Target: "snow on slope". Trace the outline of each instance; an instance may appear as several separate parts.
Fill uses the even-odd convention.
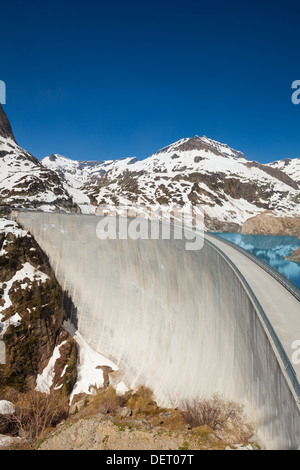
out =
[[[275,162],[269,165],[262,165],[256,162],[249,162],[242,152],[232,149],[228,145],[203,137],[184,138],[160,150],[144,160],[140,161],[136,158],[126,158],[101,162],[75,161],[60,155],[52,154],[39,162],[27,152],[17,145],[5,114],[0,107],[0,116],[3,128],[0,134],[0,204],[7,204],[18,207],[33,207],[46,211],[59,210],[70,211],[79,210],[83,213],[95,213],[97,206],[105,204],[114,207],[128,201],[135,205],[145,205],[153,207],[159,205],[200,206],[205,213],[207,227],[210,229],[241,225],[249,218],[268,209],[275,210],[282,215],[300,215],[299,185],[300,178],[299,160]]]
[[[117,169],[117,174],[119,174],[126,170],[127,166],[132,164],[138,160],[135,158],[127,158],[116,160],[112,160],[100,162],[96,161],[75,161],[63,156],[57,154],[53,154],[42,159],[40,163],[46,168],[56,172],[63,182],[63,185],[67,192],[72,196],[73,200],[80,208],[82,213],[95,213],[96,206],[95,201],[91,202],[89,191],[85,191],[85,187],[94,186],[100,178]]]
[[[60,180],[55,172],[50,171],[42,166],[33,156],[17,145],[13,139],[0,136],[0,204],[9,204],[16,207],[39,207],[45,205],[52,210],[59,210],[59,208],[74,209],[74,205],[70,196],[63,187]]]
[[[276,168],[282,171],[288,175],[300,184],[300,158],[296,158],[292,159],[284,159],[270,163],[269,166],[273,168]]]
[[[102,163],[97,178],[82,186],[81,190],[85,192],[90,197],[94,204],[100,205],[105,204],[110,205],[121,204],[124,199],[132,201],[136,204],[144,205],[167,204],[172,203],[184,206],[199,204],[206,213],[207,220],[216,219],[225,223],[232,223],[243,224],[247,218],[262,212],[267,209],[275,209],[284,214],[300,214],[299,204],[296,198],[300,196],[297,184],[280,171],[272,175],[268,166],[248,161],[242,153],[205,137],[196,137],[183,139],[161,150],[142,161],[126,159],[113,162],[104,167]]]
[[[95,388],[99,388],[103,387],[104,383],[103,370],[100,368],[104,366],[110,367],[114,371],[118,371],[118,367],[110,360],[93,350],[75,328],[69,320],[64,322],[64,327],[75,340],[79,348],[78,378],[70,397],[70,403],[74,396],[81,393],[91,394]],[[120,381],[115,386],[118,393],[123,394],[128,390],[124,382]]]
[[[127,168],[127,166],[138,160],[135,158],[124,158],[116,160],[111,160],[99,162],[97,161],[75,161],[63,156],[57,154],[53,154],[40,160],[40,163],[46,168],[51,169],[64,178],[65,181],[72,187],[78,189],[82,188],[83,185],[96,181],[99,177],[104,175],[116,168],[118,168],[118,172],[123,171]]]
[[[95,213],[98,205],[108,204],[111,208],[128,200],[134,205],[178,205],[185,207],[199,205],[204,211],[209,229],[241,225],[249,218],[266,210],[275,210],[281,215],[300,215],[300,198],[299,194],[300,174],[300,159],[287,159],[266,165],[248,161],[242,152],[232,149],[227,145],[208,138],[196,136],[182,139],[164,148],[142,161],[134,157],[100,162],[96,161],[75,161],[54,153],[38,162],[34,157],[17,145],[9,122],[0,104],[0,203],[17,207],[37,208],[46,211],[62,210],[67,212],[79,210],[84,213]]]
[[[94,213],[95,209],[93,205],[91,205],[89,197],[83,192],[79,190],[83,185],[88,183],[93,177],[93,173],[101,170],[101,165],[97,161],[94,170],[94,162],[90,162],[90,165],[84,165],[84,162],[80,162],[74,161],[64,156],[51,154],[53,155],[43,158],[40,162],[42,166],[56,173],[60,178],[64,188],[72,198],[74,203],[80,207],[82,213]]]
[[[112,371],[118,371],[118,367],[111,361],[91,348],[69,320],[65,320],[63,325],[65,330],[71,335],[76,342],[79,350],[79,359],[77,367],[77,379],[68,402],[72,403],[73,397],[81,393],[88,394],[93,394],[97,388],[102,388],[104,385],[104,379],[102,367],[110,367]],[[55,366],[56,362],[60,357],[60,349],[65,343],[65,341],[56,346],[50,359],[47,365],[42,372],[37,376],[36,385],[36,390],[40,391],[44,393],[49,393],[51,389],[55,375]],[[115,386],[117,393],[122,394],[129,390],[121,379]],[[63,369],[62,377],[65,371]],[[61,388],[57,386],[55,389]]]
[[[42,372],[42,373],[37,376],[36,383],[36,390],[45,393],[50,393],[50,390],[53,384],[54,379],[55,375],[55,366],[56,362],[60,357],[60,348],[66,344],[66,340],[55,347],[52,355],[47,365]],[[63,376],[65,371],[63,371],[62,376]]]
[[[1,294],[0,317],[0,339],[10,325],[18,326],[21,321],[21,317],[17,312],[7,320],[3,320],[6,310],[13,305],[10,297],[12,290],[13,292],[15,283],[20,283],[20,288],[25,289],[30,284],[35,281],[39,283],[45,283],[50,277],[37,269],[28,262],[26,262],[21,269],[18,270],[9,280],[4,283],[0,283]],[[5,239],[1,249],[0,256],[6,256],[6,248],[9,243],[7,235],[11,234],[18,238],[23,237],[32,237],[27,231],[23,230],[13,221],[4,218],[0,218],[0,235],[4,234],[6,238]]]

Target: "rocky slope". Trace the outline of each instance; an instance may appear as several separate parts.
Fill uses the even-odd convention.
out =
[[[290,236],[300,238],[300,216],[295,217],[281,216],[276,212],[270,211],[266,211],[261,214],[250,218],[244,223],[240,230],[240,234],[257,235],[269,235]],[[289,260],[300,263],[300,249],[297,249],[286,258]]]
[[[243,234],[253,234],[270,235],[293,236],[300,238],[300,217],[295,217],[281,216],[276,212],[270,211],[266,211],[261,214],[254,217],[248,219],[243,225],[240,232]]]
[[[65,314],[64,303],[64,295],[45,256],[31,235],[22,229],[14,222],[2,217],[0,221],[0,338],[5,343],[6,357],[5,365],[0,366],[0,393],[7,386],[23,391],[38,386],[42,389],[45,382],[43,375],[49,365],[49,361],[53,356],[57,359],[53,365],[52,387],[62,387],[66,393],[71,393],[77,377],[76,365],[77,359],[77,347],[75,342],[72,338],[62,327]]]
[[[100,414],[88,419],[81,419],[61,428],[49,435],[39,448],[40,450],[160,450],[186,451],[191,450],[258,450],[257,444],[250,442],[227,441],[221,438],[208,427],[204,426],[193,429],[188,429],[183,422],[179,429],[169,426],[165,416],[169,419],[173,416],[178,419],[175,411],[161,412],[160,420],[161,424],[153,425],[149,419],[136,419],[132,418],[122,419],[114,419]]]
[[[283,172],[289,176],[295,181],[299,183],[300,183],[300,158],[296,158],[292,159],[288,158],[286,158],[281,160],[270,163],[269,165],[271,168],[278,169]]]
[[[160,408],[154,400],[152,392],[146,387],[140,387],[136,392],[129,392],[122,396],[118,396],[112,388],[108,387],[102,390],[98,390],[96,394],[81,402],[71,416],[55,430],[46,435],[44,440],[39,446],[39,450],[154,450],[225,449],[229,444],[233,448],[244,447],[250,449],[258,448],[255,444],[254,428],[243,411],[243,406],[232,403],[228,405],[221,397],[217,399],[222,408],[233,407],[238,413],[222,421],[220,408],[215,405],[211,414],[207,413],[204,418],[191,423],[184,411],[171,408]],[[208,417],[218,416],[218,424],[214,423]]]

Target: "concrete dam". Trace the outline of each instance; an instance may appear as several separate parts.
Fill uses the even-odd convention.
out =
[[[99,217],[89,215],[21,212],[17,214],[17,220],[25,229],[30,231],[48,257],[62,288],[69,294],[76,309],[78,330],[92,348],[113,361],[124,374],[123,380],[130,389],[144,384],[152,389],[159,404],[167,406],[173,401],[199,396],[208,398],[214,393],[221,393],[225,398],[245,403],[247,413],[257,426],[259,439],[267,449],[297,449],[300,445],[300,418],[299,389],[300,365],[292,365],[292,342],[300,338],[300,302],[274,278],[245,256],[215,237],[206,234],[202,250],[187,251],[183,239],[131,240],[110,239],[100,240],[96,234]]]

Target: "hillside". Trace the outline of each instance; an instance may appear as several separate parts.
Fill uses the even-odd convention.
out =
[[[300,183],[300,158],[296,158],[292,159],[288,158],[284,158],[284,159],[270,163],[269,165],[272,169],[273,168],[277,169],[285,173],[289,176],[295,181],[299,183]]]

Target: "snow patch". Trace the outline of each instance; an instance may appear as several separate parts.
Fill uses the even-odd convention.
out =
[[[4,400],[0,400],[0,414],[5,415],[9,414],[13,414],[15,412],[15,408],[13,404],[11,402]]]
[[[113,362],[94,350],[89,346],[81,335],[75,328],[73,324],[69,321],[64,321],[63,327],[66,329],[76,342],[79,348],[79,363],[77,368],[78,378],[70,397],[70,403],[75,395],[81,393],[92,394],[92,388],[100,388],[104,386],[103,372],[99,367],[104,366],[108,366],[115,371],[119,370],[117,366]],[[116,386],[117,393],[122,394],[128,390],[126,386],[123,382],[119,382]]]
[[[53,384],[53,380],[55,375],[55,366],[56,362],[60,357],[60,349],[66,342],[65,340],[64,342],[54,348],[54,350],[52,356],[49,361],[47,365],[44,369],[42,373],[37,376],[36,383],[36,390],[45,393],[50,393],[50,390]]]

